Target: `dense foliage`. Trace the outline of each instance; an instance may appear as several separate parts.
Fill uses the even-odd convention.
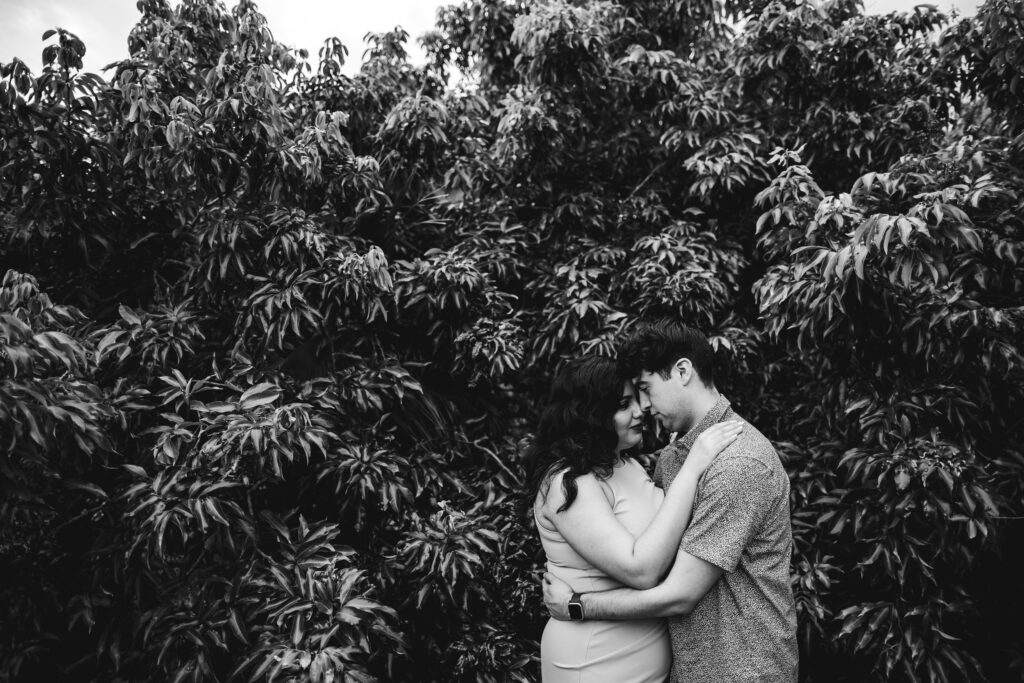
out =
[[[924,4],[907,13],[868,17],[856,1],[473,0],[441,10],[424,67],[408,63],[403,30],[373,35],[358,74],[343,73],[347,47],[330,38],[314,61],[277,43],[253,2],[139,0],[140,20],[128,39],[131,56],[99,76],[81,71],[84,44],[67,29],[46,32],[43,72],[35,76],[19,59],[0,66],[0,440],[1,677],[12,680],[536,680],[542,609],[536,578],[538,543],[519,506],[523,480],[518,442],[529,430],[553,370],[568,356],[613,352],[615,337],[642,316],[676,316],[709,330],[722,365],[724,393],[777,444],[791,477],[803,680],[1006,680],[1024,671],[1019,581],[1024,485],[1024,102],[1021,3],[988,0],[973,18],[951,19]]]

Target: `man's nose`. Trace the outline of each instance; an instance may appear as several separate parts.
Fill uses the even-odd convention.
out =
[[[645,412],[649,412],[651,407],[651,402],[646,396],[642,395],[638,398],[638,403],[641,411]]]

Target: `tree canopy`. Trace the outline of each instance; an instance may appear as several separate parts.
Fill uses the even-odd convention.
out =
[[[716,350],[723,390],[739,411],[774,441],[791,478],[802,681],[1006,680],[1024,671],[1021,591],[1014,568],[1024,557],[1024,116],[1022,3],[988,0],[973,18],[950,17],[927,5],[883,16],[866,15],[856,0],[596,0],[472,0],[440,9],[424,66],[409,63],[403,29],[372,35],[358,74],[343,73],[348,47],[328,38],[315,59],[278,44],[255,2],[141,0],[127,58],[98,75],[81,71],[85,45],[66,27],[45,33],[41,74],[16,59],[0,66],[0,482],[1,674],[11,680],[535,681],[544,611],[535,575],[543,556],[522,505],[522,449],[555,368],[571,356],[614,353],[616,338],[643,317],[670,316],[706,329]]]

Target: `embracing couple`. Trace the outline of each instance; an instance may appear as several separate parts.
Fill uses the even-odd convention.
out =
[[[642,325],[620,344],[618,360],[590,357],[572,361],[558,374],[527,455],[534,517],[547,559],[543,596],[551,616],[540,643],[544,683],[713,682],[795,682],[797,678],[796,614],[789,573],[792,545],[788,478],[772,445],[760,432],[733,412],[727,399],[715,387],[712,346],[702,333],[683,324],[662,321]],[[648,412],[678,437],[661,451],[652,480],[631,454],[641,444],[643,412]]]

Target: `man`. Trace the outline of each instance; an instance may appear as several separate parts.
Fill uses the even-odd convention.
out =
[[[572,587],[547,573],[544,578],[545,603],[554,618],[621,619],[668,617],[673,653],[672,680],[678,683],[761,682],[796,682],[797,659],[795,604],[788,576],[792,549],[788,478],[772,445],[761,433],[747,423],[738,439],[718,456],[700,482],[691,522],[682,539],[674,564],[661,584],[648,590],[621,588],[602,592],[574,593]],[[642,325],[620,348],[620,361],[636,378],[641,407],[655,416],[666,430],[684,435],[663,449],[655,469],[654,482],[666,489],[680,470],[696,437],[711,425],[727,419],[739,419],[714,384],[713,351],[706,337],[694,328],[668,321]]]

